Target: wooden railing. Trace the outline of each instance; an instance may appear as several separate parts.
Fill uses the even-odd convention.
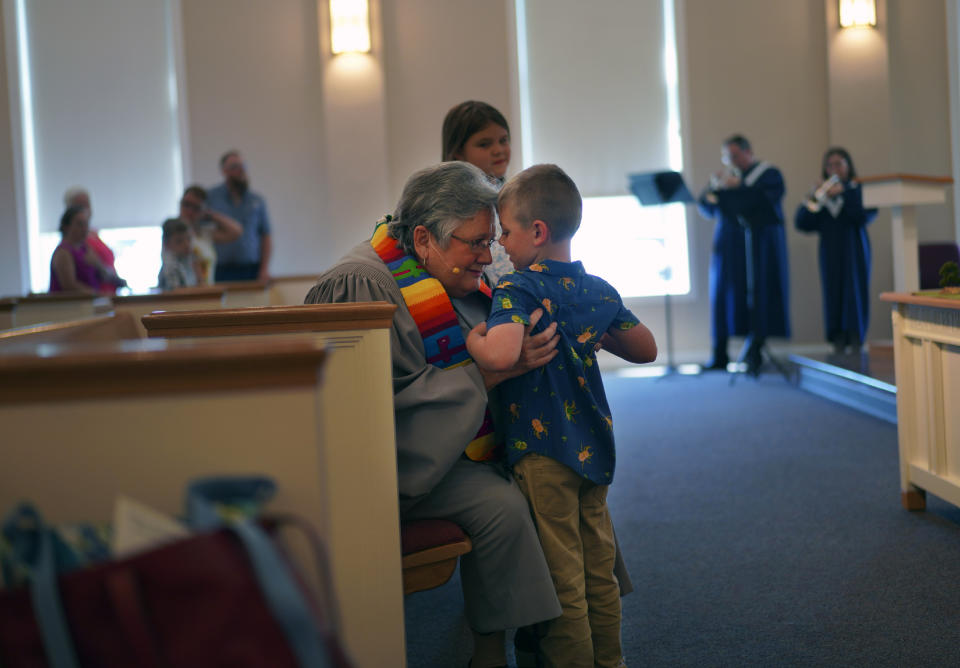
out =
[[[945,176],[936,176],[902,173],[885,174],[859,177],[855,180],[861,184],[899,181],[936,185],[948,185],[953,183],[953,178]]]

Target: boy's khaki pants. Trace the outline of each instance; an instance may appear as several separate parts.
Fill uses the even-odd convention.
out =
[[[530,453],[514,465],[514,474],[520,488],[528,501],[563,612],[560,617],[551,621],[546,635],[540,640],[540,648],[546,667],[569,668],[617,667],[623,665],[620,631],[621,614],[619,585],[614,573],[616,551],[612,524],[606,504],[608,485],[598,485],[584,478],[566,466],[548,457]]]

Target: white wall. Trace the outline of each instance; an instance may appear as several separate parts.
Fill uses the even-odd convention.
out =
[[[948,57],[948,90],[950,103],[952,176],[954,180],[953,189],[954,202],[960,201],[960,122],[960,57],[960,7],[957,0],[947,0],[946,5],[946,14]],[[954,206],[954,239],[960,239],[960,208]]]
[[[840,30],[838,23],[837,0],[826,0],[826,28],[829,70],[829,144],[842,146],[849,149],[859,176],[887,174],[905,170],[898,169],[893,141],[894,125],[890,69],[890,38],[888,34],[889,20],[885,0],[878,3],[878,28],[859,28]],[[879,293],[893,288],[891,225],[890,210],[882,210],[868,228],[873,254],[871,281],[870,324],[867,335],[871,339],[889,339],[892,335],[890,307],[879,300]],[[878,137],[888,138],[878,142]]]
[[[947,176],[952,172],[950,141],[949,88],[946,84],[949,75],[947,37],[947,20],[945,0],[929,0],[923,4],[924,11],[918,11],[917,3],[909,0],[887,0],[889,18],[891,113],[895,130],[892,134],[894,167],[900,172]],[[953,192],[949,192],[946,206],[927,206],[918,208],[918,238],[920,242],[953,240]]]
[[[327,231],[337,223],[327,217],[326,168],[323,135],[323,104],[316,0],[209,0],[182,3],[187,108],[191,150],[187,161],[193,180],[207,186],[222,181],[217,163],[222,152],[235,147],[243,152],[253,189],[265,196],[273,225],[274,257],[271,267],[274,274],[296,274],[310,271],[336,257],[328,248]],[[177,212],[173,201],[170,213]]]
[[[705,186],[711,173],[720,169],[720,143],[734,131],[748,136],[758,157],[775,163],[783,172],[787,190],[783,205],[787,221],[787,240],[790,270],[790,310],[794,341],[815,342],[822,339],[815,242],[794,232],[792,222],[794,210],[816,176],[819,159],[827,138],[826,71],[822,5],[806,2],[777,3],[775,13],[767,0],[741,0],[735,3],[719,3],[708,0],[687,0],[680,4],[686,45],[680,77],[686,77],[688,124],[684,132],[687,177],[697,192]],[[677,348],[683,350],[710,348],[708,270],[714,223],[701,218],[691,206],[690,212],[692,276],[696,298],[676,307]]]
[[[183,2],[184,37],[193,177],[206,185],[218,181],[217,158],[232,145],[244,151],[253,187],[266,196],[274,227],[275,258],[271,270],[277,275],[319,272],[365,236],[382,214],[392,211],[406,178],[417,169],[440,161],[442,118],[449,107],[471,96],[510,109],[506,4],[423,0],[372,3],[373,54],[332,57],[329,52],[326,3],[313,0],[288,0],[266,3],[255,0],[208,0],[201,3]]]
[[[826,0],[829,101],[829,143],[842,145],[850,150],[860,175],[906,173],[946,176],[952,173],[951,158],[946,13],[944,0],[917,3],[904,0],[879,0],[877,28],[838,29],[837,0]],[[873,270],[871,278],[871,317],[869,339],[880,340],[891,338],[890,305],[879,300],[879,293],[893,289],[890,211],[882,210],[869,229],[873,250]],[[920,242],[955,239],[953,193],[949,192],[947,205],[918,207],[918,235]]]
[[[17,200],[14,182],[14,157],[12,120],[10,115],[8,76],[6,57],[7,37],[6,16],[0,15],[0,58],[4,59],[0,66],[0,296],[12,294],[21,294],[26,288],[26,241],[24,231],[18,220]]]
[[[388,0],[383,3],[384,53],[390,191],[396,201],[407,178],[416,170],[441,161],[441,129],[444,116],[451,107],[465,100],[474,99],[488,102],[507,116],[508,123],[518,125],[519,119],[510,118],[510,69],[508,62],[512,46],[508,36],[508,2],[465,0]],[[515,159],[512,164],[514,172],[520,163]]]

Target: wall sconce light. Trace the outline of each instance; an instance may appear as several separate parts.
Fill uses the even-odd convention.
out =
[[[331,49],[333,54],[350,53],[367,53],[371,51],[371,42],[369,22],[369,11],[368,0],[329,0],[331,36]]]
[[[874,27],[877,25],[876,11],[876,0],[839,0],[839,24],[841,28],[865,26]]]

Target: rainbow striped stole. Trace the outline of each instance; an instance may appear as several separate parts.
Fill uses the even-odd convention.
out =
[[[427,362],[444,370],[468,365],[473,363],[467,351],[464,337],[451,302],[441,283],[430,275],[416,259],[405,254],[397,245],[397,241],[387,235],[388,224],[392,218],[389,214],[378,222],[370,242],[374,250],[387,267],[400,289],[405,303],[418,328],[423,341]],[[480,429],[465,451],[469,458],[476,461],[490,460],[499,458],[502,448],[497,444],[490,412],[486,410]]]

